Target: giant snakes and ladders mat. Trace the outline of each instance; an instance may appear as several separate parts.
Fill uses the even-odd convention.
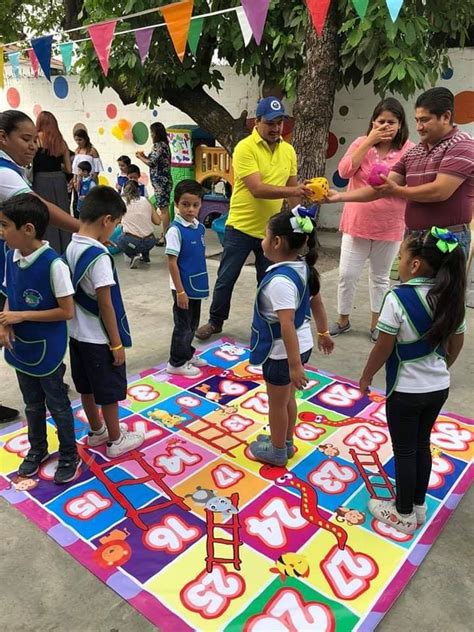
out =
[[[374,629],[417,569],[472,480],[473,421],[445,412],[437,420],[432,435],[433,468],[429,486],[427,523],[411,537],[373,519],[366,509],[369,498],[394,498],[394,466],[382,394],[363,395],[351,381],[308,367],[309,387],[298,393],[297,452],[285,468],[266,466],[251,460],[247,445],[267,427],[268,402],[260,368],[249,366],[247,348],[224,338],[206,347],[202,355],[210,364],[195,378],[170,377],[159,367],[149,369],[129,380],[128,398],[120,404],[121,421],[130,429],[144,431],[147,441],[139,448],[115,460],[107,460],[103,446],[91,450],[85,442],[88,428],[81,405],[74,405],[76,432],[83,464],[78,478],[67,486],[58,486],[52,481],[56,463],[57,438],[53,422],[47,424],[51,456],[33,479],[19,479],[16,471],[29,446],[24,423],[6,428],[0,436],[0,494],[62,547],[163,632],[211,631],[238,632],[318,632]]]

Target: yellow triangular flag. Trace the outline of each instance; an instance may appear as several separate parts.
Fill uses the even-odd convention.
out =
[[[185,53],[191,17],[193,10],[193,4],[194,0],[184,0],[184,1],[164,6],[159,9],[163,16],[165,21],[177,55],[182,63]]]
[[[0,44],[0,89],[3,89],[4,85],[4,46]]]

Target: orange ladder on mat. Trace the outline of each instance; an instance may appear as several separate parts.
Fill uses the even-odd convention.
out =
[[[365,483],[371,498],[382,500],[388,500],[387,496],[378,496],[374,488],[377,487],[389,490],[391,499],[395,499],[395,490],[384,469],[376,452],[357,453],[352,447],[349,451],[358,470]],[[375,483],[370,480],[369,475],[364,468],[364,466],[375,466],[379,473],[369,473],[373,476],[380,477],[385,481],[382,483]],[[370,460],[361,461],[359,457],[366,458]]]
[[[207,555],[206,558],[206,570],[208,573],[212,572],[215,563],[228,564],[232,564],[236,570],[240,570],[241,561],[239,555],[239,548],[242,543],[240,539],[240,521],[238,513],[232,514],[230,523],[215,523],[215,516],[217,512],[213,512],[205,508],[206,516],[207,537],[206,548]],[[215,557],[214,548],[215,544],[220,544],[232,546],[232,557],[228,558],[223,558]],[[229,539],[215,536],[213,531],[217,528],[223,529],[231,532],[232,537]],[[238,509],[239,493],[232,493],[230,498],[233,506]]]
[[[226,454],[232,458],[236,458],[237,457],[230,451],[240,445],[247,447],[249,443],[237,437],[231,432],[222,427],[217,425],[210,421],[202,418],[198,416],[189,409],[182,408],[181,412],[191,417],[193,421],[198,421],[205,426],[197,431],[182,424],[179,424],[175,427],[195,438],[205,442],[221,452]],[[232,440],[230,447],[226,447],[219,444],[217,440],[224,438]],[[201,435],[210,430],[211,428],[215,433],[210,437],[202,437]]]
[[[131,519],[138,528],[146,531],[150,528],[141,519],[141,514],[152,513],[176,505],[185,511],[191,511],[181,497],[175,494],[163,481],[165,474],[157,471],[143,458],[143,453],[136,450],[131,451],[122,456],[104,464],[98,464],[81,444],[77,444],[79,453],[83,461],[97,478],[106,488],[115,501],[125,509],[127,517]],[[154,482],[170,499],[140,508],[135,508],[119,488],[149,482]],[[145,476],[135,478],[131,477],[118,482],[110,479],[107,474],[107,469],[115,467],[121,463],[130,461],[134,462],[146,472]]]

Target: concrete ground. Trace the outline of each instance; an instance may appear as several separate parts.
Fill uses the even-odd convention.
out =
[[[7,632],[49,631],[72,632],[148,632],[156,629],[122,599],[79,564],[10,505],[0,500],[0,557],[1,561],[0,628]],[[413,579],[378,628],[382,632],[399,632],[401,627],[406,630],[456,632],[472,629],[473,600],[472,546],[474,515],[472,488],[460,504]],[[122,287],[134,338],[134,347],[126,354],[129,375],[167,360],[172,324],[168,278],[163,248],[152,252],[152,265],[129,271],[121,257],[117,258]],[[327,359],[316,352],[310,360],[313,365],[354,379],[358,378],[371,347],[368,337],[369,315],[367,281],[362,279],[352,320],[353,332],[337,338],[335,353]],[[452,371],[452,386],[448,409],[467,416],[473,416],[472,384],[474,349],[474,311],[468,310],[468,334],[464,351]],[[255,285],[254,269],[246,266],[236,286],[230,318],[224,333],[241,341],[248,341]],[[1,361],[0,366],[1,400],[20,409],[22,405],[13,372]],[[337,268],[322,276],[322,291],[330,317],[336,315]],[[321,239],[323,247],[338,247],[337,234],[323,233]],[[212,284],[216,275],[218,261],[208,261]],[[215,253],[218,249],[214,235],[209,234],[209,253]],[[375,386],[383,386],[382,372],[375,381]],[[203,322],[207,316],[208,302],[203,308]],[[71,400],[77,397],[71,390]]]

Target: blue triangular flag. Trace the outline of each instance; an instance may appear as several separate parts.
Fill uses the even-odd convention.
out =
[[[19,52],[16,52],[8,54],[8,58],[12,68],[13,73],[16,79],[20,79],[20,54]]]
[[[50,69],[51,53],[53,36],[51,35],[41,37],[32,39],[31,42],[33,50],[34,50],[41,67],[46,78],[51,82],[51,73]]]

